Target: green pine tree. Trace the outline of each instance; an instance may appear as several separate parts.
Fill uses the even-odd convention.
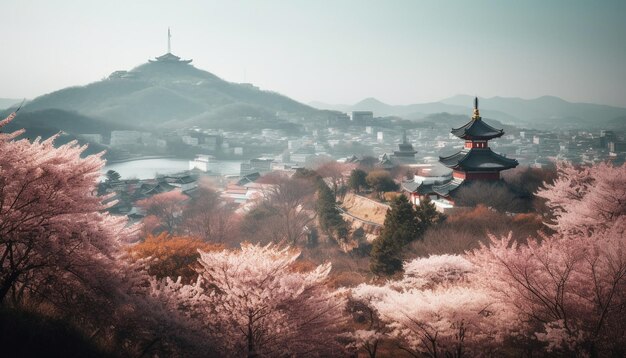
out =
[[[360,169],[353,169],[348,180],[348,187],[356,193],[360,193],[361,189],[364,189],[368,187],[367,180],[366,182],[367,173]]]
[[[370,270],[375,274],[381,276],[389,276],[401,270],[402,270],[402,263],[401,252],[402,246],[400,243],[400,239],[396,236],[399,235],[395,233],[380,236],[374,240],[370,254]]]
[[[400,233],[398,237],[403,245],[418,239],[422,235],[422,230],[419,219],[413,206],[404,195],[398,195],[393,201],[390,209],[387,213],[384,224],[383,232],[388,231],[391,233],[399,232]]]
[[[316,210],[320,226],[329,236],[334,236],[337,238],[345,238],[348,234],[348,227],[336,206],[336,199],[331,189],[327,186],[325,182],[320,181],[318,185],[318,197],[316,205]]]
[[[374,242],[370,256],[370,268],[372,272],[378,275],[390,275],[402,269],[402,261],[401,252],[403,247],[408,243],[421,237],[423,233],[422,226],[415,210],[407,198],[403,195],[399,195],[393,201],[390,208],[387,212],[381,234]]]
[[[416,206],[416,214],[419,219],[422,232],[426,231],[426,229],[432,225],[440,222],[445,219],[445,215],[437,211],[434,204],[429,197],[426,197],[420,201],[420,205]]]

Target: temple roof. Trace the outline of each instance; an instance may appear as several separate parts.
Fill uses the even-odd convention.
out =
[[[447,157],[440,157],[439,161],[446,166],[453,169],[457,169],[478,171],[493,170],[504,170],[514,168],[519,164],[517,160],[507,158],[494,152],[489,148],[479,149],[474,148],[470,149],[466,149]]]
[[[380,158],[378,165],[382,168],[385,169],[390,169],[394,167],[395,165],[393,162],[385,152]]]
[[[394,151],[394,155],[397,156],[404,156],[415,157],[413,156],[417,153],[412,145],[413,144],[406,143],[403,143],[399,144],[399,149],[398,151]]]
[[[411,180],[412,181],[406,181],[402,182],[401,187],[404,190],[412,193],[416,192],[420,194],[428,194],[426,187],[423,183],[419,183]],[[428,185],[429,189],[433,185]]]
[[[157,56],[155,60],[149,60],[149,62],[156,63],[154,62],[167,63],[176,63],[187,64],[192,62],[192,60],[181,60],[181,58],[169,52],[159,57],[158,58]]]
[[[457,189],[464,183],[464,179],[453,178],[453,179],[441,185],[433,185],[433,191],[438,194],[442,196],[447,196],[452,192]]]
[[[482,117],[478,117],[471,120],[463,126],[458,128],[452,128],[451,133],[460,138],[468,140],[487,140],[499,137],[503,135],[504,131],[500,129],[495,128],[482,121]]]

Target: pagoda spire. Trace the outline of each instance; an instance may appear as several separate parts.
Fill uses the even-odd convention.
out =
[[[479,98],[475,97],[474,102],[473,114],[472,119],[479,119],[480,117],[480,115],[478,105],[478,99]]]
[[[167,45],[168,45],[167,49],[167,53],[171,53],[171,32],[169,26],[168,29],[168,38]]]
[[[407,144],[407,136],[406,129],[404,129],[403,136],[403,144]]]

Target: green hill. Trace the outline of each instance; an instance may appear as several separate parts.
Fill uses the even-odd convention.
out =
[[[129,71],[117,71],[106,79],[83,86],[66,88],[35,98],[23,107],[25,113],[50,109],[57,109],[74,112],[98,121],[97,123],[131,123],[135,126],[147,129],[185,125],[193,125],[212,128],[245,128],[254,129],[259,126],[272,128],[288,124],[276,117],[277,112],[287,113],[295,117],[309,117],[322,112],[274,92],[261,90],[251,85],[227,82],[210,73],[181,62],[162,62],[158,61],[143,64]]]

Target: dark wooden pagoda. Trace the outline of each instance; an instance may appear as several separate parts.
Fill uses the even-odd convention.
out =
[[[500,137],[504,134],[503,130],[494,128],[483,121],[479,114],[478,103],[478,99],[475,97],[473,115],[471,121],[461,127],[452,130],[451,133],[460,138],[465,140],[465,148],[459,152],[447,157],[440,157],[439,161],[444,165],[452,169],[454,179],[459,179],[464,181],[477,180],[499,180],[501,171],[514,168],[519,164],[517,160],[508,158],[492,151],[488,145],[489,140]]]

